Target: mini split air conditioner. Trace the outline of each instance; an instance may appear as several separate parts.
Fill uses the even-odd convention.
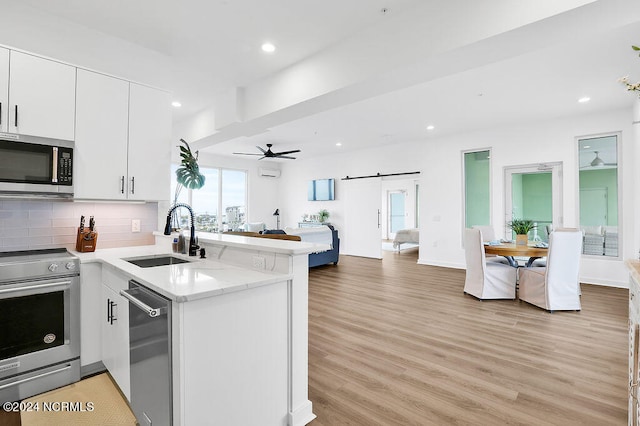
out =
[[[276,178],[280,177],[281,172],[279,169],[259,168],[259,175],[265,177],[272,177]]]

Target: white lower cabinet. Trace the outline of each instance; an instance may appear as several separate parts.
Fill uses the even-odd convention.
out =
[[[99,308],[101,305],[102,294],[101,265],[97,263],[87,263],[81,265],[81,288],[80,292],[81,300],[80,310],[81,314],[81,351],[80,355],[82,368],[89,371],[81,371],[82,374],[88,374],[94,372],[91,368],[102,359],[101,346],[101,312]]]
[[[640,286],[636,280],[632,276],[629,283],[629,356],[628,397],[629,401],[628,422],[628,426],[635,426],[640,425],[640,414],[638,398],[638,386],[640,379],[640,370],[639,343],[640,335]]]
[[[102,335],[102,361],[126,398],[130,401],[130,368],[129,345],[129,324],[128,301],[119,295],[119,291],[128,287],[128,281],[124,276],[120,276],[105,268],[102,273],[103,280],[102,289],[102,319],[102,325],[101,329]]]
[[[288,297],[290,280],[273,284],[194,301],[173,304],[173,373],[174,425],[251,425],[278,426],[290,424],[288,419],[289,357]]]

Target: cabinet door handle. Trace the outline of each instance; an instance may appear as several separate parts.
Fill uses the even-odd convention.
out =
[[[125,176],[123,176],[125,175],[121,176],[121,194],[124,194],[125,192]]]
[[[0,101],[0,125],[2,125],[2,104]]]
[[[107,300],[107,322],[112,325],[114,321],[118,320],[117,319],[113,313],[113,310],[114,306],[117,307],[117,304],[109,299],[108,297]]]
[[[112,301],[110,302],[111,306],[111,313],[110,324],[112,325],[114,321],[118,320],[117,319],[114,314],[113,309],[115,307],[117,307],[117,304],[114,302]]]
[[[15,126],[17,129],[18,125],[18,106],[16,103],[15,108]]]
[[[135,192],[135,177],[132,177],[131,180],[131,194],[134,194]]]

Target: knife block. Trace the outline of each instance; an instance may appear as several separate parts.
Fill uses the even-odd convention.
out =
[[[96,247],[98,237],[98,233],[94,231],[85,230],[81,231],[79,227],[78,229],[76,243],[76,251],[81,252],[94,252]]]

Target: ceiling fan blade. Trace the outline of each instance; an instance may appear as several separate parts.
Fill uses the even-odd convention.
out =
[[[263,147],[257,146],[255,147],[257,148],[263,153],[261,154],[265,154],[268,152],[262,148]],[[257,155],[259,155],[258,153]]]
[[[277,152],[273,153],[278,156],[301,152],[300,150],[290,150],[292,151]]]
[[[274,157],[277,158],[292,159],[296,159],[296,157],[292,157],[288,156],[277,155],[277,156]]]
[[[245,153],[235,152],[231,153],[234,154],[241,155],[245,155],[260,156],[264,154],[249,153]]]

